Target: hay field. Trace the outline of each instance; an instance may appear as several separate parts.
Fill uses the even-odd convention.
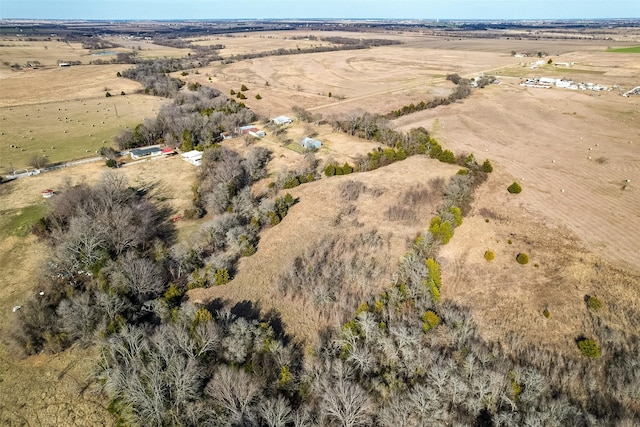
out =
[[[80,66],[11,72],[8,76],[0,77],[0,91],[3,95],[0,101],[0,173],[27,167],[32,155],[47,156],[51,162],[67,161],[85,157],[95,156],[95,151],[104,146],[111,146],[115,136],[125,128],[134,126],[143,121],[145,117],[153,117],[166,100],[161,98],[133,93],[141,87],[137,82],[116,77],[116,73],[123,69],[123,65],[104,65],[100,66]],[[107,99],[105,88],[113,95]]]
[[[138,57],[143,59],[166,58],[178,58],[186,56],[194,52],[190,49],[177,48],[155,44],[151,40],[133,39],[129,37],[121,36],[107,36],[103,39],[119,45],[123,47],[121,47],[107,50],[110,51],[132,53],[136,53]],[[94,56],[92,59],[102,58],[103,59],[108,60],[110,56]]]
[[[83,48],[81,43],[74,42],[70,43],[54,40],[29,41],[18,38],[10,38],[2,37],[0,40],[0,63],[7,62],[11,64],[17,63],[23,66],[30,61],[39,61],[43,67],[57,67],[58,61],[77,61],[88,62],[86,57],[90,54],[89,50]],[[3,74],[6,72],[3,68]]]
[[[228,58],[235,55],[247,54],[263,52],[280,49],[304,49],[322,46],[332,46],[332,43],[318,40],[299,39],[295,41],[292,37],[300,36],[304,37],[306,33],[292,32],[285,32],[234,33],[205,38],[197,38],[191,39],[195,45],[208,46],[221,44],[226,47],[220,51],[220,55],[224,58]]]
[[[447,95],[454,86],[444,80],[447,73],[456,73],[469,76],[519,64],[518,58],[502,53],[425,49],[420,46],[408,43],[403,45],[375,47],[370,49],[260,58],[204,68],[199,76],[188,76],[204,84],[212,84],[226,93],[231,89],[238,90],[243,83],[251,89],[245,103],[261,113],[271,110],[273,114],[287,111],[297,105],[327,114],[363,109],[373,113],[385,113],[409,104]],[[254,100],[255,93],[260,93],[262,100]]]
[[[548,52],[556,62],[580,62],[580,68],[590,70],[597,74],[603,71],[612,75],[633,65],[630,58],[607,59],[606,65],[599,63],[598,55],[607,49],[607,40],[518,40],[505,37],[496,39],[451,38],[417,33],[392,33],[310,32],[296,31],[292,32],[271,32],[258,35],[237,34],[232,37],[213,37],[211,41],[195,43],[224,43],[228,47],[220,52],[225,57],[228,49],[237,49],[236,53],[271,50],[287,46],[293,36],[313,35],[318,37],[381,38],[402,41],[401,45],[375,47],[371,49],[310,54],[268,57],[209,67],[200,70],[200,76],[189,76],[190,80],[213,85],[227,93],[231,89],[237,90],[245,83],[251,90],[245,103],[263,114],[286,111],[297,105],[329,114],[361,109],[376,113],[382,113],[437,96],[446,96],[452,87],[443,80],[447,73],[457,73],[466,77],[487,74],[517,73],[524,76],[530,70],[529,65],[539,58],[514,58],[510,52]],[[574,72],[551,68],[553,74],[560,78],[563,73],[574,76]],[[254,97],[259,92],[263,99],[256,102]]]

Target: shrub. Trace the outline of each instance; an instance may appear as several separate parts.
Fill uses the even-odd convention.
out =
[[[442,221],[440,217],[436,216],[431,220],[431,224],[429,230],[434,237],[440,240],[444,244],[448,243],[453,236],[454,232],[454,227],[450,222],[446,221]]]
[[[444,150],[439,154],[438,159],[440,162],[453,164],[456,163],[456,158],[454,154],[449,150]]]
[[[232,88],[230,91],[230,95],[232,96],[236,95],[236,93]]]
[[[423,330],[425,333],[431,329],[435,328],[439,325],[441,320],[437,314],[430,310],[429,310],[424,313],[422,317],[423,325]]]
[[[106,166],[111,168],[115,168],[117,167],[117,163],[116,160],[112,159],[107,159],[106,162]]]
[[[438,287],[436,285],[433,280],[429,280],[426,284],[429,288],[430,293],[433,303],[435,303],[436,304],[440,302],[440,291]]]
[[[229,273],[227,269],[216,269],[215,274],[215,285],[218,286],[223,285],[229,282],[230,281],[230,277]]]
[[[336,167],[333,165],[327,165],[326,169],[325,167],[324,170],[324,174],[327,176],[332,176],[336,174]]]
[[[363,312],[369,312],[370,310],[370,308],[367,302],[364,302],[360,304],[356,311],[356,316]]]
[[[446,77],[446,79],[457,85],[458,84],[459,84],[462,79],[457,73],[451,73],[453,74],[448,74]]]
[[[452,215],[453,215],[454,219],[454,223],[456,227],[460,226],[462,223],[462,214],[460,208],[456,206],[451,206],[449,210]]]
[[[117,77],[122,77],[121,71],[120,73],[119,70],[116,74]]]
[[[596,296],[586,295],[585,297],[585,301],[587,305],[588,308],[594,311],[596,311],[600,310],[603,306],[603,305],[602,301],[598,298]]]
[[[518,183],[514,181],[507,189],[509,193],[513,194],[517,194],[521,193],[522,189],[522,188],[519,183]]]
[[[259,100],[263,98],[259,95],[261,94],[256,94],[255,97],[256,100]]]
[[[240,90],[243,91],[243,92],[248,90],[247,86],[243,84],[244,85],[242,85]]]
[[[110,92],[106,92],[105,95],[105,97],[111,97],[112,95],[111,96]]]
[[[522,265],[524,265],[528,263],[529,261],[528,255],[525,253],[518,253],[518,254],[516,257],[517,262]]]
[[[184,294],[184,290],[181,289],[175,285],[176,284],[171,283],[168,288],[164,295],[164,299],[170,307],[177,307],[180,303]]]
[[[481,170],[486,173],[489,173],[493,171],[493,168],[491,163],[488,159],[484,161],[482,165]]]
[[[121,91],[120,95],[123,96],[125,96],[127,94],[123,91]]]
[[[600,356],[600,350],[597,344],[594,340],[584,337],[579,337],[576,342],[583,356],[591,358],[596,358]]]
[[[487,250],[484,254],[484,258],[488,261],[492,261],[495,257],[495,255],[493,251],[491,250]]]
[[[428,258],[425,263],[427,268],[429,272],[429,277],[439,290],[441,286],[441,275],[439,265],[433,258]]]
[[[543,314],[545,318],[550,318],[551,314],[549,310],[547,309],[549,308],[545,308],[543,311]]]
[[[385,148],[383,151],[383,155],[388,161],[392,162],[396,160],[396,153],[394,149],[392,148]]]

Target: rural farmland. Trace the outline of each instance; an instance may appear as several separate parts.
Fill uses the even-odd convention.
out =
[[[490,22],[357,21],[51,21],[0,21],[0,397],[0,425],[407,425],[583,425],[630,426],[640,422],[640,262],[640,97],[631,90],[638,86],[640,33],[636,19],[608,21]]]

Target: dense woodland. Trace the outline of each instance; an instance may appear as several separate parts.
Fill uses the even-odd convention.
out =
[[[461,171],[448,181],[433,180],[398,195],[398,206],[386,212],[387,220],[410,219],[418,213],[407,208],[439,203],[428,228],[410,244],[401,262],[393,270],[378,265],[367,255],[388,243],[376,229],[363,229],[354,237],[328,233],[295,258],[273,285],[284,295],[312,304],[329,324],[340,324],[319,332],[319,345],[306,351],[292,331],[284,330],[277,312],[264,312],[252,302],[231,305],[222,300],[199,306],[188,301],[185,291],[199,287],[230,286],[239,260],[260,250],[260,231],[267,227],[277,227],[298,200],[277,190],[255,195],[251,185],[265,177],[270,151],[253,146],[245,157],[219,144],[219,133],[256,119],[252,111],[208,87],[185,88],[165,74],[176,67],[169,61],[140,64],[122,75],[140,81],[153,94],[173,98],[154,118],[117,137],[121,149],[161,142],[186,149],[204,149],[202,166],[193,188],[193,205],[187,217],[207,216],[197,237],[179,242],[160,189],[133,187],[117,172],[106,172],[99,184],[68,187],[51,200],[50,210],[34,230],[51,250],[38,283],[42,291],[20,309],[12,336],[16,349],[28,354],[63,351],[73,345],[99,347],[94,380],[100,385],[120,425],[267,426],[420,426],[424,425],[531,426],[631,426],[640,423],[640,312],[626,307],[624,331],[593,310],[589,313],[595,336],[576,338],[584,356],[558,354],[509,336],[500,342],[485,342],[467,309],[441,299],[439,248],[454,238],[478,187],[492,168],[488,160],[480,165],[473,155],[453,155],[421,128],[404,134],[393,129],[387,118],[362,112],[327,119],[296,109],[302,121],[329,121],[336,130],[383,143],[384,147],[358,159],[348,172],[361,174],[417,154],[460,165]],[[378,190],[352,181],[343,182],[339,195],[346,205],[355,204],[361,194]],[[373,295],[367,284],[375,276],[389,277],[386,291]],[[308,157],[300,175],[319,178],[316,159]]]

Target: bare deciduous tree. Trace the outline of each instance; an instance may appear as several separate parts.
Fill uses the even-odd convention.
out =
[[[253,380],[250,375],[243,371],[239,371],[227,366],[221,366],[219,370],[215,373],[205,388],[205,393],[218,405],[228,413],[230,422],[237,425],[253,425],[256,421],[255,404],[259,397],[261,390],[260,385]]]

